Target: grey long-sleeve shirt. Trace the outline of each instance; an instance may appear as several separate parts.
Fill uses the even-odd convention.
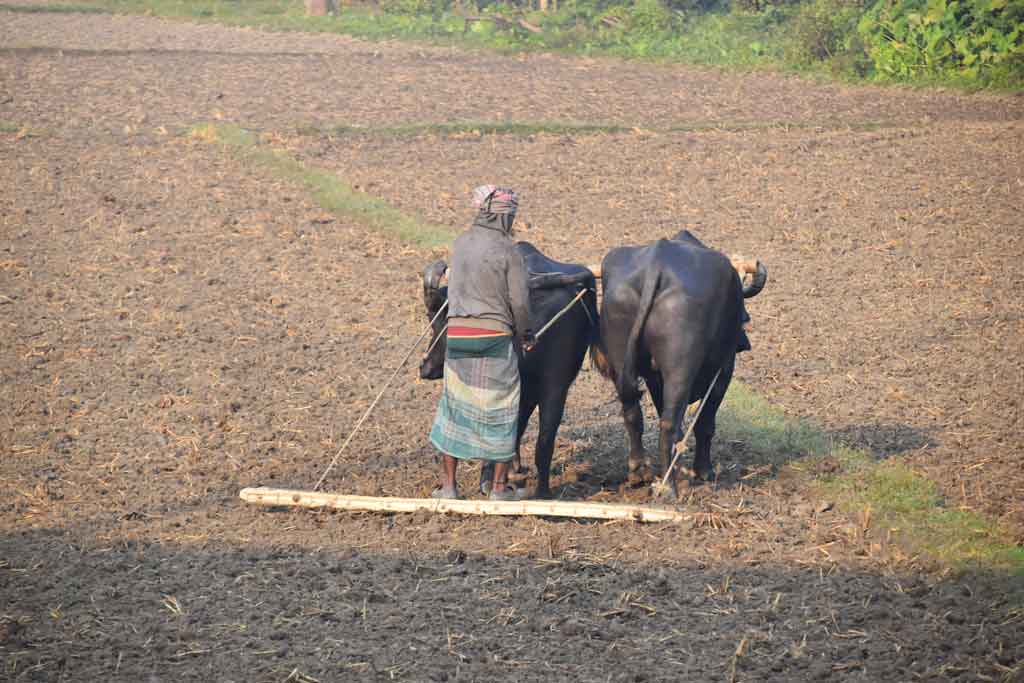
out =
[[[499,221],[486,221],[481,214],[471,228],[456,239],[452,248],[448,295],[449,304],[448,317],[481,318],[505,323],[521,339],[530,332],[530,312],[527,268],[511,237],[503,230]]]

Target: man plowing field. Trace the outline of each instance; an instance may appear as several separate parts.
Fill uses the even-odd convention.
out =
[[[470,229],[454,240],[448,291],[447,351],[444,366],[444,387],[429,441],[443,454],[442,486],[432,494],[438,498],[457,498],[456,473],[459,460],[482,460],[494,463],[490,499],[513,500],[516,491],[507,485],[509,465],[516,451],[520,396],[519,361],[515,341],[527,349],[531,343],[528,272],[511,236],[518,204],[516,192],[486,184],[475,189],[472,201],[478,212]]]

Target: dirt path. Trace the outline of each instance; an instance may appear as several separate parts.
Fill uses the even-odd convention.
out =
[[[826,426],[835,436],[928,471],[956,504],[1021,523],[1021,360],[1008,352],[1023,330],[1020,290],[1024,98],[825,86],[771,74],[724,75],[714,71],[545,56],[510,58],[324,36],[270,34],[149,19],[2,11],[0,15],[0,121],[26,127],[0,136],[0,452],[0,653],[4,675],[14,680],[453,680],[499,677],[521,680],[1013,680],[1024,672],[1024,617],[1006,576],[953,582],[896,569],[889,552],[854,523],[810,500],[783,464],[723,430],[715,453],[723,481],[684,500],[693,521],[684,528],[567,522],[267,512],[239,504],[237,489],[258,484],[310,487],[423,322],[417,276],[432,254],[371,233],[316,206],[306,192],[179,130],[210,120],[237,123],[413,215],[458,229],[468,217],[463,198],[475,183],[494,178],[524,190],[523,235],[554,257],[589,263],[618,243],[647,241],[687,226],[718,247],[760,256],[771,268],[771,287],[753,303],[755,351],[740,360],[740,377],[787,411]],[[370,494],[423,495],[437,476],[425,439],[439,388],[409,374],[331,477],[330,488]],[[609,384],[585,371],[574,387],[555,457],[555,484],[562,495],[610,500],[643,494],[623,490],[622,429]],[[464,121],[602,121],[640,129],[617,135],[447,136],[318,135],[308,127]]]

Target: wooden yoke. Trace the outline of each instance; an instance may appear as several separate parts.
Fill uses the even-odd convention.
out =
[[[740,255],[731,255],[729,257],[732,264],[742,279],[747,274],[754,275],[757,271],[757,260],[753,259],[748,259]]]
[[[739,255],[734,255],[729,257],[732,264],[742,279],[745,275],[757,273],[757,261],[754,259],[748,259]],[[599,281],[602,277],[602,268],[600,263],[585,266]],[[448,269],[440,279],[440,286],[445,286],[448,281]]]
[[[757,261],[754,259],[748,259],[739,255],[734,255],[729,257],[732,264],[742,279],[747,274],[753,274],[757,272]],[[591,271],[596,279],[601,279],[602,275],[602,269],[601,264],[587,265],[587,269]]]

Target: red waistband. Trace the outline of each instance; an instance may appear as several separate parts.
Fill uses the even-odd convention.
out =
[[[449,337],[495,337],[510,336],[510,334],[503,331],[479,328],[460,325],[449,325],[447,332]]]

